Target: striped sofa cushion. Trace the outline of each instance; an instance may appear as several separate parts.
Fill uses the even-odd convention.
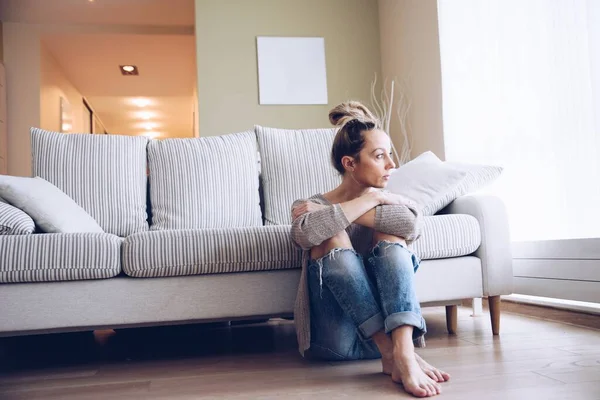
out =
[[[470,215],[454,214],[445,215],[427,216],[423,218],[423,225],[421,237],[411,244],[411,249],[423,260],[457,257],[471,254],[477,250],[481,243],[481,233],[479,224],[476,218]]]
[[[33,233],[35,229],[35,225],[32,218],[21,210],[0,200],[0,235],[24,235]]]
[[[150,172],[150,195],[152,211],[152,223],[151,230],[220,228],[262,226],[259,192],[258,165],[256,137],[253,131],[244,132],[213,137],[186,139],[167,139],[159,141],[151,141],[148,147],[148,157]]]
[[[120,252],[121,244],[123,239],[111,234],[103,233],[57,233],[49,234],[0,236],[0,282],[4,283],[17,282],[42,282],[109,278],[117,275],[121,272]]]
[[[146,207],[146,152],[148,138],[112,135],[64,134],[31,128],[31,134],[34,175],[42,177],[63,191],[92,216],[105,231],[120,236],[126,236],[133,233],[148,230]]]
[[[256,227],[219,229],[154,231],[135,234],[126,238],[123,247],[123,269],[126,274],[133,277],[156,277],[209,274],[301,268],[301,252],[292,244],[289,233],[290,226]]]
[[[326,129],[287,130],[255,126],[261,159],[261,172],[264,200],[264,216],[266,225],[274,225],[291,224],[291,216],[290,211],[292,203],[298,199],[307,198],[315,194],[330,191],[342,182],[339,174],[334,168],[331,161],[331,149],[336,129]]]

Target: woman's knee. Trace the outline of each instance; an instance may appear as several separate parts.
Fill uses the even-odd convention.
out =
[[[393,266],[397,268],[409,270],[414,272],[417,266],[418,262],[412,252],[411,252],[402,244],[397,242],[383,241],[379,241],[372,250],[370,261],[374,264],[383,264]]]
[[[376,231],[373,235],[373,246],[376,246],[379,242],[383,241],[393,243],[398,243],[404,245],[402,246],[406,246],[406,242],[404,238],[397,236]]]
[[[322,258],[330,252],[335,249],[353,249],[353,247],[347,232],[343,230],[331,238],[324,241],[318,246],[313,247],[311,251],[311,258],[316,259]]]

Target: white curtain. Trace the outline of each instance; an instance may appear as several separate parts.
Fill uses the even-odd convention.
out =
[[[504,199],[509,213],[512,239],[516,241],[600,237],[600,0],[438,0],[438,10],[441,57],[445,151],[447,160],[500,165],[505,168],[503,176],[490,190]]]

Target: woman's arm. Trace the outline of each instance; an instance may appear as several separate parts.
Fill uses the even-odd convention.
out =
[[[377,205],[374,209],[370,210],[354,221],[357,223],[369,227],[379,232],[401,237],[409,241],[414,241],[419,237],[422,223],[422,219],[419,208],[415,204],[400,196],[388,193],[384,193],[383,198],[384,205]]]
[[[327,206],[323,205],[317,205],[316,210],[310,211],[311,206],[306,204],[307,200],[297,200],[292,206],[292,215],[297,217],[293,220],[291,230],[291,236],[293,241],[304,250],[308,250],[315,246],[319,245],[324,241],[334,236],[341,231],[345,229],[353,222],[366,212],[372,209],[379,204],[381,197],[375,193],[369,193],[347,202]]]

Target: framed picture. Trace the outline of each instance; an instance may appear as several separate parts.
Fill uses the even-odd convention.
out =
[[[280,104],[291,105],[328,104],[324,38],[320,37],[257,37],[257,52],[259,83],[259,104],[264,105],[273,105]]]

